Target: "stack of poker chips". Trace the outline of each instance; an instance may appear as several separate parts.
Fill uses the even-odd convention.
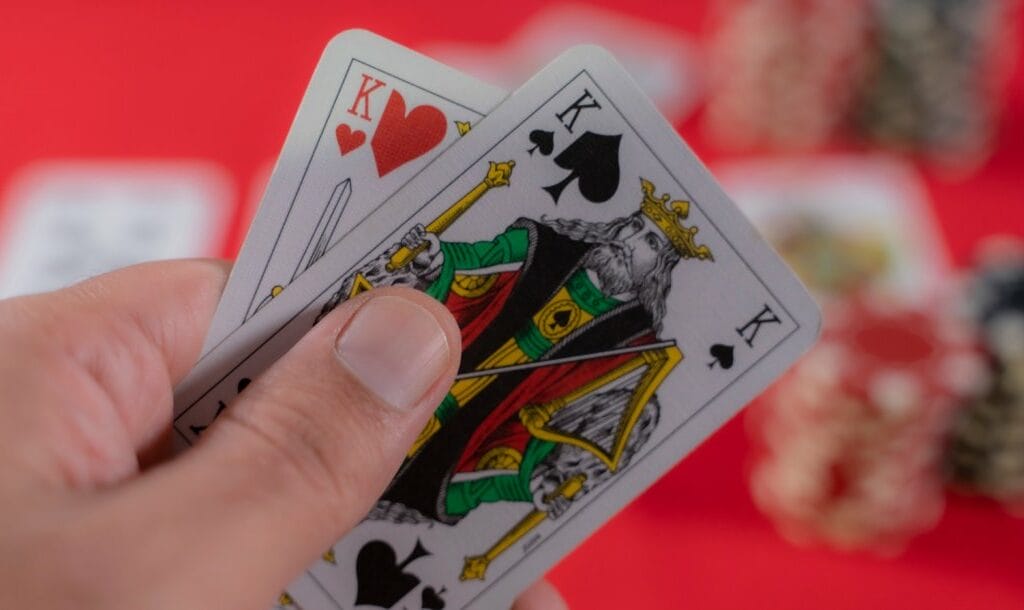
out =
[[[856,95],[856,85],[861,81],[868,51],[870,9],[864,0],[734,0],[719,5],[716,29],[710,48],[709,95],[705,121],[713,139],[726,147],[804,149],[815,147],[827,140],[846,118]]]
[[[955,422],[948,447],[947,461],[950,477],[956,487],[998,500],[1014,511],[1024,514],[1024,245],[1001,241],[989,244],[988,251],[968,287],[967,298],[971,312],[981,329],[992,372],[988,389],[966,405]]]
[[[761,450],[752,472],[751,485],[755,501],[787,539],[799,543],[822,543],[842,549],[869,549],[884,553],[898,551],[909,538],[932,527],[943,510],[942,446],[953,413],[964,397],[973,394],[984,379],[984,362],[976,347],[971,325],[940,308],[912,308],[888,298],[866,293],[827,304],[823,312],[825,323],[820,343],[786,376],[781,379],[749,413],[754,440]]]
[[[968,171],[987,159],[993,144],[999,89],[1007,74],[1007,45],[1012,39],[1008,26],[1012,3],[1005,0],[753,0],[746,2],[727,2],[719,13],[710,51],[710,83],[706,122],[712,140],[724,147],[744,149],[809,149],[851,140],[917,154],[946,169]]]
[[[876,30],[874,63],[857,108],[858,125],[865,136],[882,144],[917,151],[943,165],[975,165],[987,158],[993,135],[996,97],[992,70],[985,68],[995,59],[998,25],[1004,2],[997,0],[875,0],[874,5]]]

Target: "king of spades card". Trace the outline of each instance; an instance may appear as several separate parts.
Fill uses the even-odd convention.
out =
[[[569,218],[519,218],[503,231],[474,242],[444,241],[441,233],[490,190],[509,185],[516,164],[491,162],[482,181],[429,225],[417,225],[396,244],[344,282],[324,310],[372,286],[406,285],[421,289],[447,306],[462,330],[463,354],[459,375],[369,518],[399,523],[430,522],[454,526],[483,503],[510,502],[522,504],[523,517],[496,534],[492,545],[464,562],[461,579],[484,579],[488,563],[544,520],[558,517],[576,500],[616,474],[644,445],[659,422],[658,385],[684,357],[674,338],[660,336],[673,269],[680,264],[711,264],[712,250],[697,242],[697,227],[686,225],[690,203],[658,193],[655,184],[641,177],[635,212],[606,222]]]

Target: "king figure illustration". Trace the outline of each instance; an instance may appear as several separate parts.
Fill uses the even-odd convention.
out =
[[[484,554],[468,558],[461,578],[483,578],[489,562],[544,519],[559,518],[575,501],[625,467],[650,437],[660,417],[656,389],[683,356],[673,339],[660,339],[673,270],[681,259],[714,261],[709,247],[696,244],[697,227],[685,225],[690,203],[655,195],[655,185],[641,177],[641,202],[637,212],[605,223],[576,219],[520,218],[493,239],[471,243],[443,241],[437,236],[490,189],[507,185],[514,165],[489,163],[488,178],[428,226],[416,225],[394,246],[344,282],[325,312],[341,300],[372,286],[403,284],[419,288],[447,306],[462,329],[463,351],[460,373],[369,518],[397,522],[434,522],[453,525],[484,503],[519,502],[532,509]]]

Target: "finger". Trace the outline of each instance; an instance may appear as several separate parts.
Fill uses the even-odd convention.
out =
[[[0,438],[0,443],[19,443],[29,438],[46,439],[48,452],[37,460],[45,480],[54,477],[78,486],[120,476],[136,468],[135,453],[150,444],[169,420],[172,407],[171,388],[195,362],[227,276],[228,264],[210,259],[145,264],[126,268],[50,293],[0,301],[0,339],[5,346],[0,369],[0,389],[6,397],[8,430],[18,430],[17,439]]]
[[[568,610],[568,605],[555,587],[546,579],[542,579],[534,584],[519,596],[513,605],[512,610]]]
[[[439,252],[441,248],[441,244],[440,239],[435,236],[431,234],[432,240],[430,240],[430,247],[431,251],[435,254]]]
[[[143,355],[160,357],[155,363],[166,371],[172,382],[178,382],[194,364],[228,275],[230,262],[212,259],[194,259],[145,263],[116,270],[53,292],[10,299],[2,302],[4,316],[0,317],[0,332],[13,333],[31,328],[50,333],[60,346],[79,348],[85,336],[130,340],[140,338],[156,353]],[[88,364],[106,354],[95,351],[80,353],[72,354]]]
[[[459,362],[459,331],[445,307],[418,291],[396,288],[371,291],[339,307],[317,325],[288,353],[249,386],[238,401],[227,409],[191,452],[129,485],[117,499],[118,533],[144,539],[152,573],[162,574],[175,588],[176,607],[257,607],[271,598],[317,556],[364,516],[394,473],[428,417],[449,388]]]

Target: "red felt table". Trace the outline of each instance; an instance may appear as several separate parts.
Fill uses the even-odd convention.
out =
[[[346,2],[233,2],[210,0],[201,3],[121,2],[28,2],[5,6],[0,16],[0,186],[30,161],[54,158],[206,158],[225,166],[235,178],[237,227],[224,244],[223,254],[230,257],[237,250],[256,174],[276,155],[321,49],[333,33],[363,26],[410,46],[442,39],[497,44],[545,5],[536,0],[512,3]],[[985,501],[952,496],[938,528],[917,538],[899,559],[795,548],[783,541],[753,505],[747,491],[748,443],[741,416],[732,421],[558,566],[551,576],[575,608],[957,608],[1024,608],[1024,519],[1015,519]],[[966,264],[977,241],[994,231],[1024,235],[1024,206],[1019,165],[1024,156],[1024,73],[1018,61],[1003,97],[1006,103],[997,151],[985,168],[968,179],[953,181],[925,171],[924,179],[955,263]],[[706,3],[636,0],[599,3],[700,37],[706,35]],[[705,161],[725,159],[701,138],[697,115],[677,127]]]

